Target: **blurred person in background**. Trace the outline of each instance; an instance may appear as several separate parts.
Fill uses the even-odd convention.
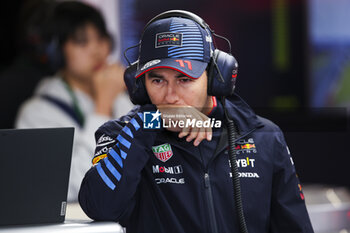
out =
[[[115,118],[129,111],[132,105],[125,93],[126,88],[123,79],[124,68],[120,63],[111,64],[107,61],[113,45],[112,39],[108,32],[102,15],[94,8],[81,2],[71,1],[64,1],[56,4],[52,10],[52,18],[48,28],[46,50],[51,63],[59,70],[56,75],[43,79],[38,85],[33,96],[21,106],[16,121],[16,128],[55,127],[75,127],[75,132],[68,198],[69,201],[76,201],[80,184],[85,172],[89,169],[95,146],[94,133],[101,124],[110,119]],[[103,139],[97,143],[103,145]]]

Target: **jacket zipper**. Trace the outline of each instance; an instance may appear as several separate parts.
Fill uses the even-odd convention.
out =
[[[216,219],[214,207],[213,197],[211,188],[209,174],[206,172],[204,175],[205,191],[207,199],[207,204],[209,212],[209,217],[210,223],[211,233],[218,233],[218,231]]]
[[[208,172],[208,166],[204,175],[204,178],[205,190],[207,201],[207,205],[209,213],[209,219],[210,223],[211,233],[218,233],[215,211],[214,206],[213,196],[211,187],[209,174]],[[249,131],[235,140],[235,142],[246,136],[250,134],[258,128],[253,128],[253,129]],[[216,155],[215,154],[209,162],[208,165],[209,167],[209,165]]]

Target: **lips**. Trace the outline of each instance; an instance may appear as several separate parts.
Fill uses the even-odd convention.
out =
[[[104,63],[100,63],[98,64],[93,67],[93,71],[97,71],[101,69],[104,65]]]

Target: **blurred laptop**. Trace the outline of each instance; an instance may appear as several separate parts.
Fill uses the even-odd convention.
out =
[[[74,128],[44,128],[42,129],[22,129],[0,130],[0,226],[9,225],[55,223],[63,222],[65,217],[70,168],[71,162]]]

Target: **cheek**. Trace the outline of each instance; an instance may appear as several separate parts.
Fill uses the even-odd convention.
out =
[[[103,42],[101,46],[99,46],[99,49],[101,52],[102,57],[107,58],[109,55],[111,51],[111,45],[109,43],[105,42],[104,44]]]
[[[156,91],[154,90],[151,92],[147,92],[150,94],[148,94],[151,101],[154,105],[162,104],[166,104],[165,97],[164,91],[163,93],[161,89],[160,89]]]
[[[65,53],[65,59],[66,69],[73,70],[71,71],[81,72],[85,70],[90,66],[91,60],[84,50],[78,49],[72,49],[70,50],[66,50]]]
[[[206,104],[207,98],[207,92],[206,88],[202,88],[204,87],[200,85],[196,85],[193,87],[189,89],[191,90],[187,90],[183,92],[183,96],[182,99],[186,101],[184,102],[188,105],[195,107],[201,108]]]
[[[152,86],[151,82],[146,79],[145,83],[145,87],[148,95],[152,103],[156,105],[160,103],[160,98],[161,100],[159,91],[158,89],[158,94],[156,88],[153,86]]]

